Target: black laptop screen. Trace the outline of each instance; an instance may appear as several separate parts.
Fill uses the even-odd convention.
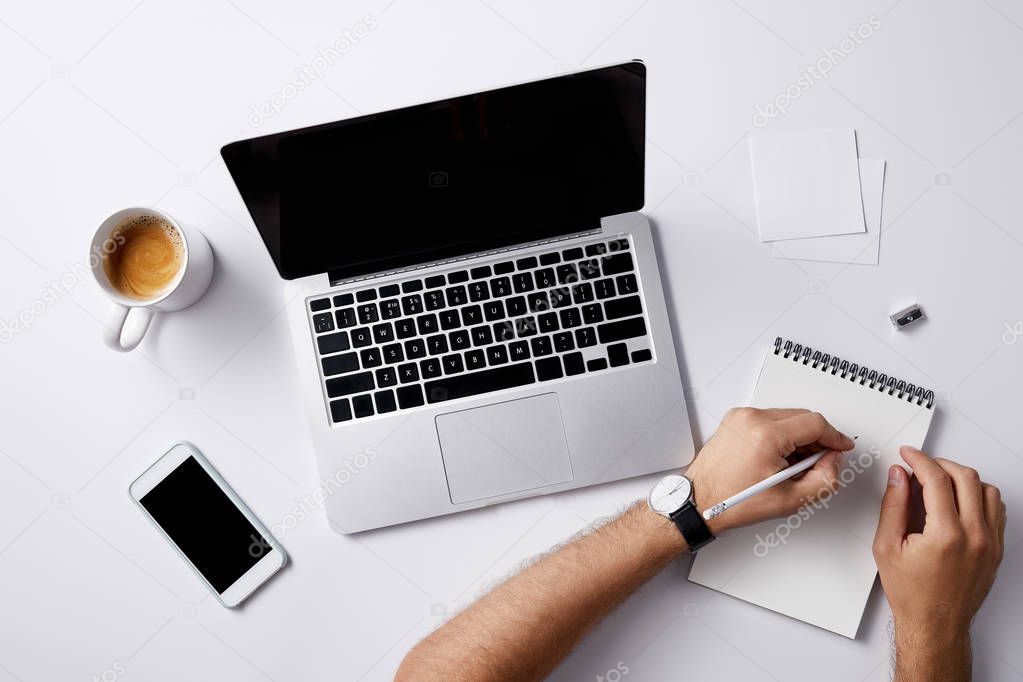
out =
[[[326,272],[341,279],[595,228],[601,217],[642,208],[644,183],[645,68],[639,61],[228,144],[221,153],[280,274],[288,279]]]

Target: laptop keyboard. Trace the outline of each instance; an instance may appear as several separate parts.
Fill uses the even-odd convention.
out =
[[[623,237],[366,289],[308,301],[332,422],[336,423],[428,405],[653,360],[630,242]]]

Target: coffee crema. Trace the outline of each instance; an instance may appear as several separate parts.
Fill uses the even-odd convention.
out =
[[[103,267],[109,282],[118,292],[133,299],[146,300],[158,297],[173,283],[185,261],[185,250],[182,236],[176,228],[158,216],[146,215],[133,218],[118,226],[110,235],[117,247],[104,258]]]

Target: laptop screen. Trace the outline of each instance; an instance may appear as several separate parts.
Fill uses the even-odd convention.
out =
[[[602,217],[639,209],[644,203],[645,66],[632,62],[232,143],[222,149],[223,158],[281,276],[288,279],[328,272],[332,279],[353,277],[593,229]]]

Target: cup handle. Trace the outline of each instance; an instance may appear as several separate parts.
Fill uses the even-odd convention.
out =
[[[104,330],[103,337],[107,346],[117,351],[126,352],[135,349],[142,340],[149,327],[155,312],[145,307],[129,307],[113,302],[111,309],[111,319]]]

